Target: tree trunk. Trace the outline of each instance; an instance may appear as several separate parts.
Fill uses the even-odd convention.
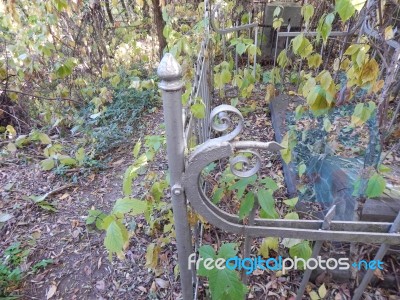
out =
[[[154,24],[155,22],[157,34],[159,47],[159,52],[160,60],[162,57],[164,48],[168,45],[165,38],[163,34],[163,30],[165,25],[165,23],[162,17],[162,8],[160,4],[160,0],[152,0],[153,8]]]
[[[111,10],[109,0],[105,0],[105,5],[108,17],[109,17],[109,20],[111,24],[111,27],[115,26],[114,25],[114,21]]]

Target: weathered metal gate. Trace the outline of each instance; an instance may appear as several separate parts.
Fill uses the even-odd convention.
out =
[[[337,241],[381,244],[374,260],[381,260],[387,251],[389,245],[400,244],[400,213],[393,223],[372,222],[333,221],[335,207],[331,208],[323,220],[291,220],[283,219],[273,220],[256,218],[250,224],[243,224],[236,215],[229,214],[216,206],[206,195],[201,175],[204,168],[211,163],[229,157],[232,171],[237,177],[248,177],[257,173],[260,168],[262,160],[256,149],[260,149],[275,152],[281,149],[280,145],[274,142],[242,141],[233,141],[239,135],[244,125],[244,118],[235,107],[224,104],[211,109],[211,72],[208,58],[205,54],[209,46],[209,36],[206,32],[196,66],[196,72],[191,99],[197,96],[201,96],[206,107],[206,118],[199,120],[195,119],[187,108],[183,107],[181,99],[183,84],[181,80],[181,67],[171,54],[167,53],[162,60],[158,68],[158,74],[161,80],[159,86],[162,92],[167,141],[167,149],[173,210],[176,234],[182,291],[183,299],[193,299],[196,274],[189,270],[188,259],[189,255],[196,250],[193,245],[192,232],[188,221],[187,200],[195,211],[213,225],[227,232],[239,234],[248,239],[255,237],[275,237],[305,239],[315,241],[312,254],[313,259],[319,255],[323,241]],[[355,292],[353,299],[359,300],[373,275],[373,270],[369,269]],[[301,299],[312,271],[309,269],[304,272],[303,280],[297,293],[297,299]],[[249,153],[253,158],[254,166],[244,170],[238,170],[233,167],[238,163],[250,164],[249,158],[242,153]],[[196,138],[198,146],[191,152],[189,146],[191,138]],[[218,132],[221,136],[213,137],[212,131]]]

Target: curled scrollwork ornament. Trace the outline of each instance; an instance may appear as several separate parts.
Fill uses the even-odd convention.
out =
[[[211,127],[214,131],[224,134],[217,138],[212,140],[225,141],[230,141],[236,137],[242,130],[244,125],[244,119],[242,115],[239,110],[234,107],[230,105],[223,104],[216,107],[211,111],[210,118]],[[231,117],[232,113],[237,118],[235,119]],[[232,128],[231,132],[225,133]]]
[[[232,173],[237,176],[243,178],[250,177],[257,173],[261,167],[261,157],[258,152],[251,150],[245,150],[241,151],[238,151],[238,155],[230,159],[230,168]]]

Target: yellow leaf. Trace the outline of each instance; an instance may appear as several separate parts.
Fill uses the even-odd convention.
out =
[[[362,66],[361,74],[361,78],[360,78],[363,84],[375,81],[377,78],[379,74],[379,66],[375,59],[373,58],[366,63]]]
[[[311,291],[310,293],[309,291],[309,295],[311,299],[312,300],[319,300],[320,298],[316,292],[315,291]]]
[[[266,103],[270,103],[271,99],[275,97],[276,96],[275,91],[275,89],[274,85],[270,84],[269,83],[266,87],[266,92],[265,99]]]
[[[376,82],[375,83],[373,86],[372,91],[373,93],[377,93],[383,88],[384,84],[384,80],[380,80]]]
[[[319,296],[322,298],[324,298],[326,296],[327,292],[326,288],[324,284],[323,284],[319,287],[318,292]]]
[[[346,58],[341,62],[340,66],[340,70],[341,69],[346,71],[349,67],[351,63],[351,61],[347,58]]]
[[[311,91],[312,90],[313,90],[316,85],[316,80],[312,77],[310,77],[305,84],[302,89],[302,93],[303,97],[307,97]]]
[[[16,133],[17,135],[16,131],[13,126],[9,125],[6,126],[6,130],[9,134],[9,137],[10,139],[16,137]]]
[[[280,150],[280,151],[282,158],[286,164],[289,164],[292,158],[291,157],[291,150],[289,146],[289,132],[287,132],[283,138],[281,142],[281,146],[285,148],[285,149]]]
[[[384,31],[385,39],[385,40],[389,40],[394,38],[394,34],[393,27],[391,26],[389,26],[385,28],[385,33]]]
[[[154,269],[157,267],[158,263],[158,258],[160,251],[161,250],[159,246],[155,245],[156,244],[152,243],[148,245],[146,253],[146,267]]]
[[[321,55],[317,53],[314,54],[307,57],[308,64],[310,68],[318,68],[321,64],[323,60]]]
[[[274,250],[276,253],[278,250],[278,246],[279,242],[278,238],[274,237],[269,237],[264,239],[261,245],[258,253],[262,255],[264,258],[268,258],[269,256],[269,250]]]

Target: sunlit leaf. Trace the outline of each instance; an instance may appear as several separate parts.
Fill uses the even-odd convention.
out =
[[[336,3],[335,8],[343,22],[345,22],[353,16],[355,12],[355,8],[351,2],[350,0],[336,0]]]
[[[263,239],[262,243],[258,252],[260,254],[265,258],[268,258],[269,256],[269,250],[273,250],[276,252],[278,251],[279,243],[279,241],[277,237],[269,237]]]
[[[366,191],[366,193],[367,197],[372,198],[381,196],[386,186],[386,182],[385,180],[380,174],[376,173],[368,180]]]

